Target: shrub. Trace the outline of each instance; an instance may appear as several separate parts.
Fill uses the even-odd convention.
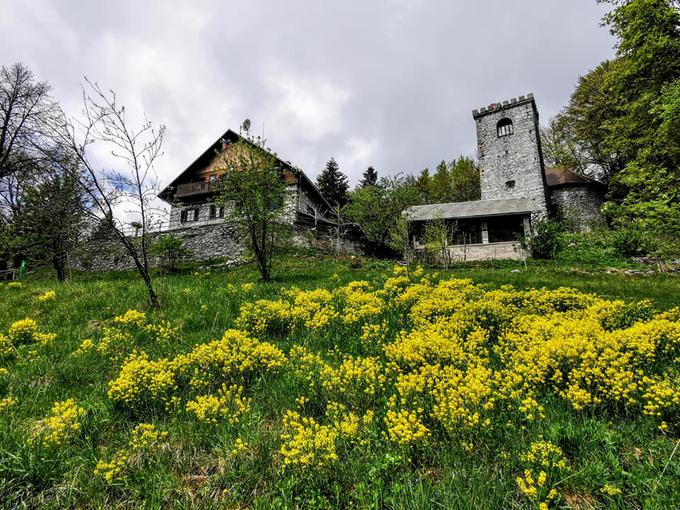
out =
[[[643,256],[649,253],[651,246],[650,240],[648,235],[643,229],[638,226],[630,226],[617,229],[613,235],[613,245],[617,253],[625,257]]]
[[[522,240],[522,244],[530,253],[533,258],[538,259],[554,259],[562,248],[562,227],[560,223],[556,221],[547,219],[542,219],[535,224],[531,235],[525,236]]]
[[[166,273],[175,271],[178,262],[189,255],[190,251],[186,248],[184,240],[172,234],[168,234],[160,237],[151,247],[151,252],[158,258],[161,269]]]

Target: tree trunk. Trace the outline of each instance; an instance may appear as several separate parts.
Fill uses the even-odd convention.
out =
[[[52,263],[54,268],[56,272],[57,280],[61,282],[65,281],[66,277],[65,272],[65,257],[59,254],[57,254],[52,257]]]
[[[157,295],[153,287],[150,275],[147,269],[142,270],[140,269],[147,291],[151,307],[154,308],[159,308],[159,303]]]

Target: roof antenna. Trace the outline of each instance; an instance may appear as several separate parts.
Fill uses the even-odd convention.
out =
[[[251,122],[250,119],[246,118],[243,122],[240,130],[241,132],[244,131],[247,133],[249,132],[251,126]]]

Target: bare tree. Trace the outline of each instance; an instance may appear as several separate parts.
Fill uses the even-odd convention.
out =
[[[139,128],[131,128],[126,115],[125,107],[118,104],[116,94],[112,91],[104,92],[99,85],[86,79],[86,85],[83,90],[83,110],[80,117],[73,119],[64,118],[56,131],[57,140],[72,151],[78,162],[78,168],[74,172],[86,193],[87,213],[106,226],[111,235],[121,243],[133,261],[146,286],[150,305],[155,308],[160,304],[152,282],[149,260],[149,227],[156,218],[158,210],[152,206],[159,190],[158,178],[153,165],[161,153],[165,126],[156,127],[146,119]],[[141,225],[136,236],[129,236],[120,214],[134,214],[137,222]],[[121,166],[115,170],[107,170],[102,162],[102,157],[106,152]]]
[[[59,106],[49,94],[50,88],[47,83],[36,81],[32,72],[21,63],[16,63],[9,67],[0,66],[0,179],[17,172],[29,162],[36,163],[46,158],[53,148],[53,142],[49,136],[50,128],[61,113]]]

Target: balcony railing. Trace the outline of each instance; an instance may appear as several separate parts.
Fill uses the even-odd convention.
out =
[[[175,196],[179,198],[195,195],[206,194],[216,190],[215,183],[204,181],[195,182],[180,184],[177,186],[177,190]]]

